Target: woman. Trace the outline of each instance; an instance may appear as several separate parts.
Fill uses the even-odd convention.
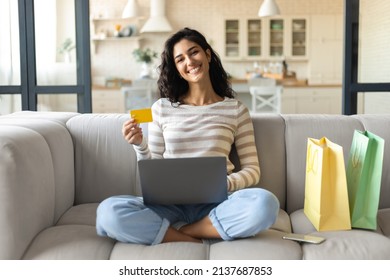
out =
[[[97,231],[99,235],[108,236],[123,242],[146,244],[157,244],[165,242],[182,241],[200,242],[204,239],[215,238],[230,240],[252,236],[263,230],[267,229],[275,222],[279,208],[279,202],[273,194],[261,188],[246,188],[259,182],[260,171],[254,137],[253,127],[248,110],[242,103],[235,99],[224,69],[218,56],[207,42],[204,36],[195,30],[184,28],[168,39],[161,57],[160,74],[158,85],[161,98],[152,105],[153,122],[149,124],[148,144],[138,124],[132,118],[123,124],[122,133],[127,142],[133,145],[139,159],[158,158],[217,156],[225,156],[227,161],[229,198],[220,204],[180,205],[155,205],[146,207],[140,197],[128,196],[119,196],[108,198],[99,205],[97,212]],[[241,170],[233,174],[234,165],[229,160],[230,149],[234,142],[241,165]]]

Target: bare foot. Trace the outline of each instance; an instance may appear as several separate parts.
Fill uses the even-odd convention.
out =
[[[203,238],[221,238],[220,234],[218,232],[212,224],[211,221],[208,216],[207,216],[202,219],[192,224],[184,225],[186,226],[181,227],[179,231],[185,234],[194,238],[202,239]]]
[[[171,227],[169,227],[162,241],[162,243],[171,242],[189,242],[202,243],[202,241],[201,240],[190,236]]]

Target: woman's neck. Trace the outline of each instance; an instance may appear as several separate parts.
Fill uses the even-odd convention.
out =
[[[212,87],[210,83],[209,86],[202,86],[199,84],[191,84],[187,93],[184,97],[182,101],[185,104],[197,106],[200,106],[207,105],[222,101],[223,99],[221,96],[217,95],[217,94]]]

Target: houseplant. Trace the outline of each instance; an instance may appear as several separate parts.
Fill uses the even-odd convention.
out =
[[[133,51],[133,55],[136,61],[140,63],[142,67],[141,74],[140,73],[141,78],[148,77],[150,77],[150,66],[154,59],[157,58],[158,53],[154,51],[149,48],[144,49],[138,48]]]

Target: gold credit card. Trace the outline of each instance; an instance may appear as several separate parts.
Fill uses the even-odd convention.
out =
[[[141,109],[131,110],[130,112],[130,116],[135,119],[136,122],[139,123],[152,122],[153,120],[152,116],[152,112],[150,108],[144,108],[146,109]]]

